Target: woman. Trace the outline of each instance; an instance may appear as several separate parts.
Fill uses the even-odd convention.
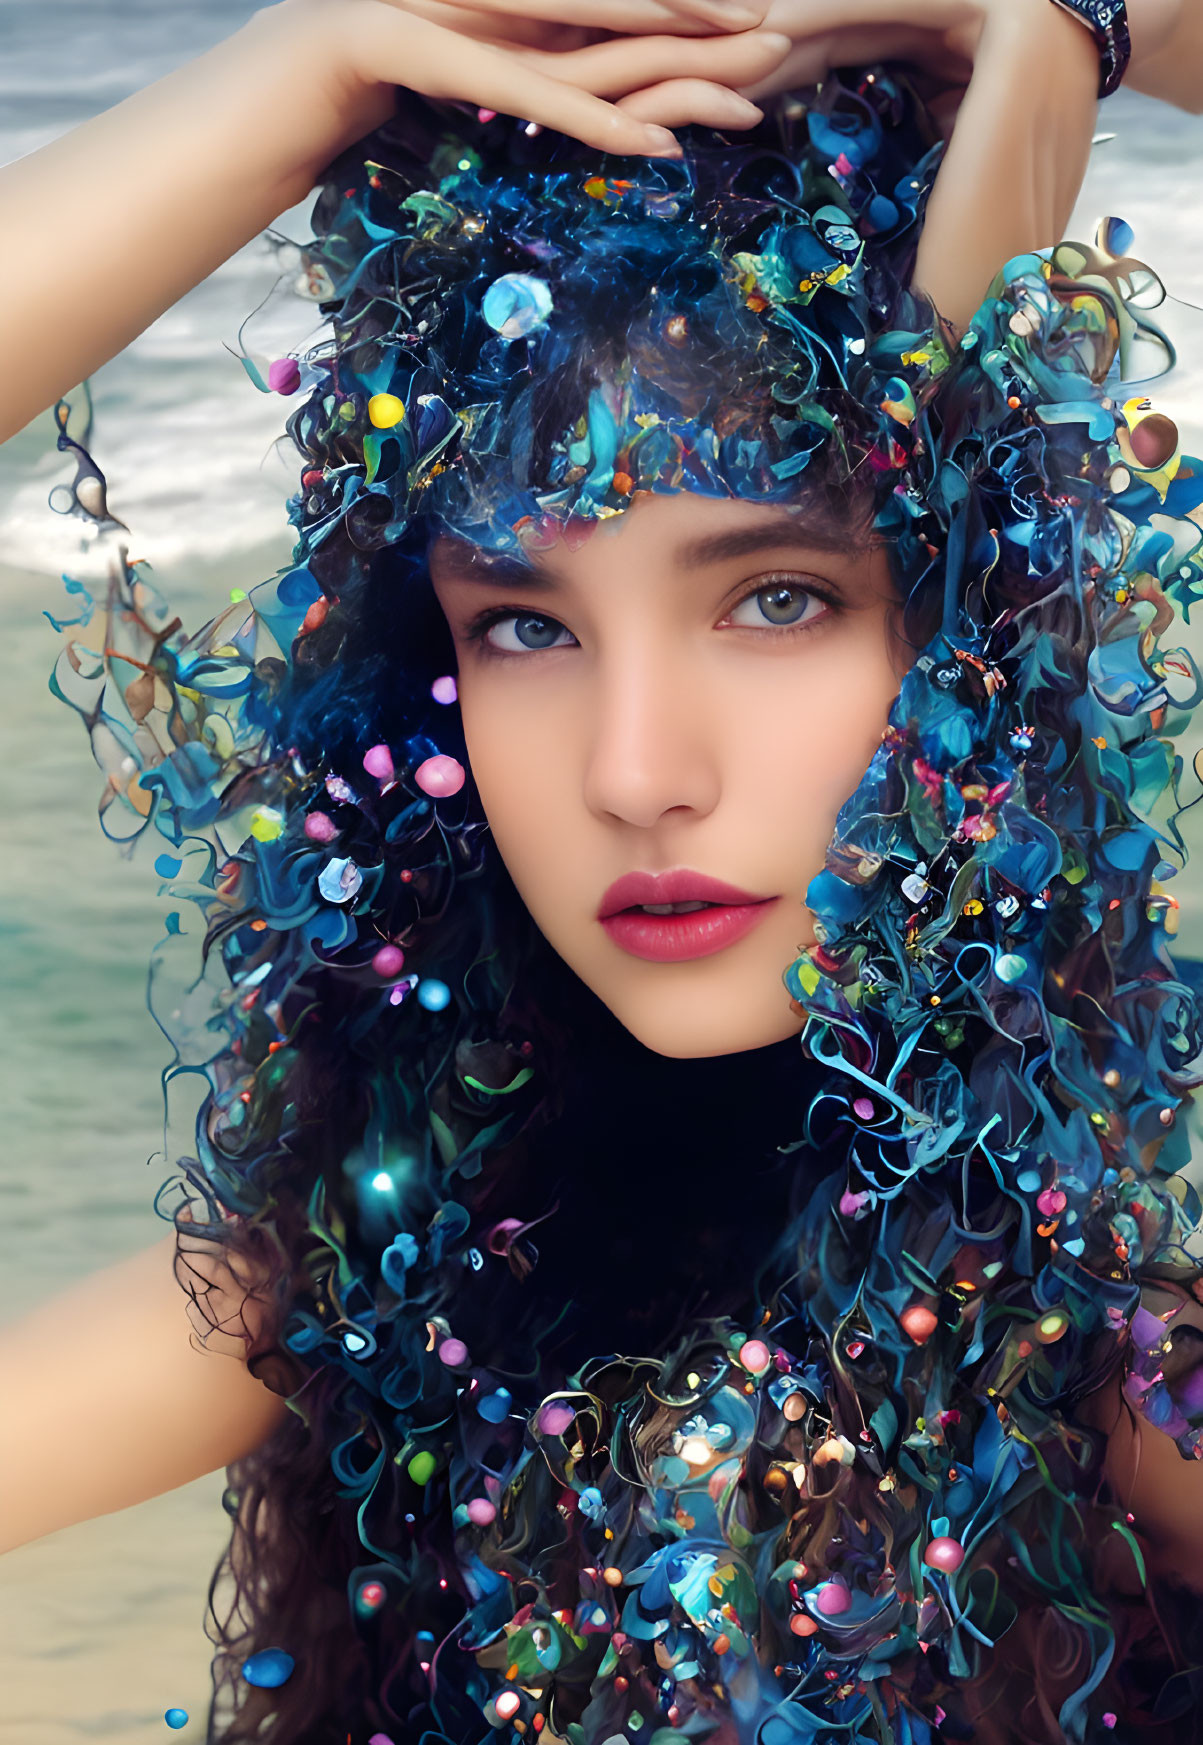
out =
[[[1102,379],[1133,331],[1119,246],[1014,260],[966,334],[950,338],[899,284],[937,155],[903,84],[882,71],[775,114],[746,148],[700,134],[682,162],[621,175],[565,141],[507,137],[502,175],[488,121],[411,110],[330,179],[311,263],[336,320],[292,429],[304,453],[297,566],[248,618],[184,644],[133,575],[108,618],[109,686],[78,691],[119,803],[182,843],[213,827],[219,856],[199,869],[212,949],[229,974],[180,1249],[208,1319],[249,1316],[250,1365],[294,1412],[238,1471],[230,1501],[241,1612],[224,1619],[220,1738],[478,1737],[484,1724],[554,1737],[1088,1738],[1189,1728],[1192,1620],[1150,1497],[1130,1523],[1114,1384],[1126,1365],[1156,1420],[1193,1448],[1189,1306],[1138,1310],[1138,1282],[1189,1283],[1187,1213],[1165,1184],[1195,1045],[1193,1007],[1159,945],[1166,844],[1147,821],[1169,772],[1153,723],[1194,697],[1190,669],[1141,641],[1195,578],[1191,484],[1163,421],[1115,408]],[[235,1677],[252,1649],[296,1661],[282,1685]],[[265,658],[258,625],[294,655]],[[1186,1467],[1172,1519],[1190,1521]],[[1145,1591],[1144,1552],[1167,1586]]]

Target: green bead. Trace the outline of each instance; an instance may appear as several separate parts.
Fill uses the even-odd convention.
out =
[[[425,1486],[434,1474],[437,1462],[434,1455],[427,1450],[417,1452],[411,1459],[407,1468],[410,1478],[418,1485]]]

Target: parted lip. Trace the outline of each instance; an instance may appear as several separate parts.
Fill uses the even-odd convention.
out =
[[[624,875],[611,884],[602,897],[597,914],[598,920],[604,920],[624,910],[647,904],[656,905],[695,901],[731,906],[759,904],[773,899],[747,892],[726,882],[689,869],[674,869],[658,874],[636,871]]]

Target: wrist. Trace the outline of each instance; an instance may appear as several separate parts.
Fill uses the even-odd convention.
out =
[[[330,162],[351,144],[388,119],[395,105],[394,87],[362,76],[362,50],[357,54],[362,9],[354,4],[329,5],[328,0],[280,0],[252,15],[245,25],[221,47],[244,76],[249,72],[256,96],[247,114],[253,119],[257,142],[268,143],[272,156],[262,167],[278,176],[281,210],[305,197]]]

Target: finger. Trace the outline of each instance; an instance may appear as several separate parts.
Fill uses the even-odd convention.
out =
[[[529,50],[519,55],[456,34],[415,15],[405,15],[377,0],[353,0],[357,28],[346,35],[356,74],[366,82],[399,85],[438,100],[460,101],[532,121],[614,155],[655,156],[680,153],[679,145],[668,130],[643,122],[589,91],[582,90],[530,64]]]
[[[834,67],[870,66],[875,62],[897,60],[929,69],[953,80],[961,73],[966,81],[972,67],[948,51],[940,36],[904,25],[889,29],[843,28],[796,40],[789,54],[766,74],[754,81],[732,81],[743,94],[757,102],[780,92],[823,81]]]
[[[755,104],[725,86],[697,79],[677,79],[662,82],[622,98],[617,105],[625,113],[668,128],[697,125],[727,130],[752,127],[763,120],[763,111]]]
[[[579,47],[608,35],[576,25],[557,24],[511,12],[504,17],[495,12],[487,12],[463,0],[402,0],[387,0],[406,12],[423,17],[447,29],[504,47],[516,45],[559,50]]]
[[[717,30],[740,30],[762,24],[769,13],[769,0],[660,0],[666,10],[680,19],[678,30],[695,16],[701,21],[711,20]]]
[[[601,96],[616,97],[627,95],[665,80],[688,76],[740,87],[766,77],[785,58],[793,44],[781,33],[757,31],[715,39],[683,39],[671,37],[619,38],[555,56],[535,49],[513,51],[526,65]]]
[[[760,24],[767,10],[767,0],[439,0],[447,10],[475,14],[481,20],[491,15],[505,19],[507,36],[518,19],[583,28],[602,28],[616,35],[645,35],[667,31],[677,35],[699,35],[716,31],[742,31]]]

